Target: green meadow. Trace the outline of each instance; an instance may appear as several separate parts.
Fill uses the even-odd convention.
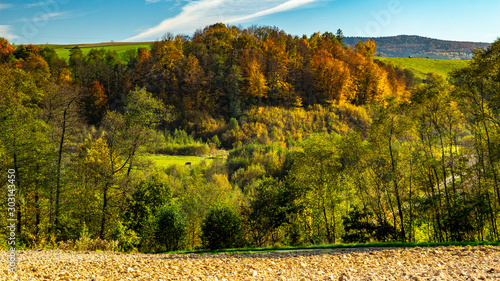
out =
[[[425,78],[426,74],[433,72],[440,75],[447,77],[452,70],[462,68],[467,66],[469,60],[455,60],[437,59],[415,58],[406,58],[384,57],[376,57],[374,58],[383,62],[387,63],[391,62],[395,66],[401,65],[403,68],[412,70],[417,78]]]
[[[165,168],[174,165],[185,165],[188,161],[192,165],[196,165],[204,161],[208,164],[212,163],[215,158],[222,156],[186,156],[172,155],[146,154],[141,157],[144,161],[145,160],[151,161],[156,167],[161,168]]]
[[[125,53],[130,50],[135,50],[139,48],[150,48],[151,43],[146,42],[142,43],[106,43],[94,44],[72,45],[51,45],[55,50],[58,56],[61,58],[68,60],[70,55],[70,51],[74,46],[79,46],[84,54],[88,54],[91,49],[96,49],[115,50],[119,54],[122,59]]]

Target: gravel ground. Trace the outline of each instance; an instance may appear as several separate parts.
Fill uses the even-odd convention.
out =
[[[18,251],[17,276],[9,274],[6,262],[0,264],[0,280],[432,280],[500,280],[500,247],[476,247],[399,248],[374,248],[319,250],[296,252],[280,252],[247,254],[191,255],[157,254],[130,254],[95,252],[74,252],[54,250],[37,250]],[[7,253],[3,252],[6,261]]]

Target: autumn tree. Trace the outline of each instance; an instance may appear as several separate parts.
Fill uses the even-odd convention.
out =
[[[375,55],[377,48],[376,50],[376,45],[374,41],[375,40],[367,39],[366,43],[365,43],[360,40],[358,42],[355,46],[355,51],[369,58],[373,57]]]
[[[3,38],[0,38],[0,63],[4,62],[11,61],[15,58],[14,57],[13,55],[15,50],[13,46],[9,43],[7,39]]]
[[[88,123],[92,125],[96,125],[100,123],[101,119],[103,118],[108,107],[108,101],[107,96],[105,93],[104,86],[97,81],[93,81],[89,86],[83,94],[83,96],[81,99],[83,114],[86,118]]]
[[[251,60],[248,65],[246,69],[248,71],[245,76],[247,84],[246,92],[248,97],[253,97],[258,99],[260,104],[261,101],[262,103],[262,99],[267,97],[267,92],[269,88],[265,77],[261,70],[261,66],[257,60]]]
[[[319,50],[312,59],[312,72],[314,76],[315,87],[324,102],[330,103],[347,101],[352,99],[354,94],[351,75],[347,66],[344,62],[333,58],[331,54],[324,50]]]

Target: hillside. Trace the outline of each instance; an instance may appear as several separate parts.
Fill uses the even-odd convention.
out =
[[[5,174],[2,188],[15,196],[17,214],[16,236],[24,247],[40,249],[46,248],[156,252],[183,250],[315,245],[374,242],[499,241],[500,192],[497,185],[500,132],[496,129],[500,105],[498,100],[500,67],[500,39],[477,55],[449,80],[433,75],[424,84],[420,76],[432,71],[445,75],[465,61],[409,58],[378,58],[372,41],[347,48],[331,32],[300,38],[283,32],[276,27],[242,29],[215,24],[197,32],[191,37],[167,37],[135,52],[135,45],[103,44],[71,49],[71,59],[67,62],[48,46],[23,45],[15,46],[0,38],[0,165]],[[4,250],[12,231],[0,235],[0,250]],[[0,215],[16,217],[5,203]],[[400,68],[399,64],[418,71],[417,75]],[[117,49],[126,48],[121,60]],[[70,46],[55,46],[67,51]]]
[[[420,36],[410,35],[400,35],[399,36],[370,38],[375,41],[377,48],[377,56],[388,57],[403,57],[424,58],[428,57],[432,59],[472,59],[472,50],[479,48],[487,48],[491,43],[471,42],[467,42],[451,41],[435,39]],[[345,37],[344,40],[347,45],[353,46],[361,39],[364,43],[369,37]]]
[[[450,73],[453,70],[466,67],[470,60],[460,60],[438,59],[414,58],[385,57],[375,57],[374,60],[379,60],[385,63],[391,62],[393,66],[400,66],[413,72],[418,79],[424,79],[427,74],[431,72],[447,77]]]

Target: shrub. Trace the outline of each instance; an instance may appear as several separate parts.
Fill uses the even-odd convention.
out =
[[[205,247],[212,250],[217,249],[231,248],[239,246],[241,243],[241,221],[235,210],[229,207],[220,205],[210,209],[210,210],[202,224],[202,239]]]
[[[215,135],[211,138],[211,142],[214,143],[217,148],[220,148],[222,144],[217,135]]]
[[[266,173],[265,169],[261,164],[257,163],[258,164],[253,164],[249,166],[245,169],[246,168],[241,168],[239,169],[233,174],[232,179],[240,188],[242,191],[246,192],[246,188],[245,187],[254,181],[260,179],[266,175]]]
[[[120,222],[119,221],[112,235],[112,238],[116,240],[118,242],[118,246],[120,250],[121,251],[128,252],[132,251],[136,248],[140,241],[141,240],[133,230],[129,229],[128,229]]]
[[[348,213],[350,214],[346,217],[343,217],[343,222],[345,233],[342,237],[343,242],[348,243],[365,243],[369,241],[374,235],[376,227],[370,220],[372,215],[367,209],[359,210],[355,208]]]
[[[166,205],[160,209],[156,219],[155,238],[156,242],[160,245],[165,247],[167,251],[172,251],[176,250],[181,249],[183,241],[186,235],[186,231],[187,225],[183,214],[180,209],[177,205]]]

